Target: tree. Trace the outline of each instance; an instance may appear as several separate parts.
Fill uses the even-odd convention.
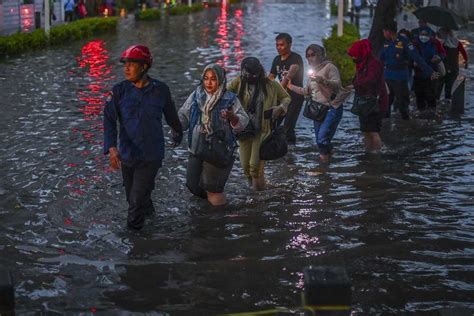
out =
[[[372,45],[374,53],[377,55],[382,47],[384,41],[383,34],[383,28],[387,23],[389,21],[394,21],[396,17],[399,6],[399,0],[379,0],[377,4],[373,21],[371,29],[369,36],[369,40]]]

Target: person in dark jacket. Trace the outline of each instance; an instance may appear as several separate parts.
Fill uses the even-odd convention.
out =
[[[416,62],[418,66],[424,73],[428,77],[435,81],[440,75],[426,64],[417,52],[413,44],[401,36],[397,36],[397,26],[395,21],[390,21],[383,29],[383,33],[385,38],[385,42],[379,56],[384,65],[384,75],[390,91],[390,96],[389,105],[395,100],[395,106],[400,111],[402,119],[406,120],[410,119],[409,112],[408,66],[411,61]]]
[[[432,80],[423,70],[418,64],[415,64],[414,71],[415,69],[413,85],[416,98],[417,107],[419,111],[423,111],[428,108],[434,110],[436,107],[436,86],[437,82]],[[431,36],[431,33],[427,30],[422,29],[419,33],[418,37],[413,39],[413,43],[419,54],[427,65],[429,65],[435,72],[438,68],[438,64],[442,61],[441,52],[439,52],[435,43]]]
[[[199,144],[199,138],[211,139],[213,135],[220,134],[227,145],[228,150],[233,153],[237,145],[235,135],[246,127],[249,119],[236,94],[226,89],[226,74],[224,69],[216,64],[208,64],[202,74],[201,84],[191,94],[179,110],[179,118],[183,127],[188,130],[188,139],[189,155],[186,178],[186,184],[191,193],[198,197],[206,198],[212,206],[221,206],[227,203],[224,189],[234,162],[234,156],[232,155],[230,161],[219,161],[219,163],[207,161],[197,155],[200,151]]]
[[[378,99],[378,110],[365,117],[359,115],[360,129],[364,135],[364,144],[368,152],[376,152],[380,151],[382,144],[380,136],[380,132],[382,124],[382,119],[388,110],[388,95],[386,89],[385,81],[383,73],[383,64],[373,54],[371,43],[366,39],[355,41],[348,50],[348,54],[353,60],[356,66],[356,72],[352,86],[355,90],[355,97],[366,96],[370,96]]]
[[[172,99],[169,88],[165,83],[149,77],[147,73],[152,64],[153,59],[148,48],[141,45],[133,45],[122,53],[120,61],[124,63],[125,80],[115,85],[104,109],[104,154],[108,154],[111,167],[116,170],[121,169],[128,205],[128,216],[127,221],[128,227],[138,230],[143,227],[146,215],[151,215],[154,211],[151,193],[154,188],[156,174],[162,165],[165,143],[163,132],[162,119],[163,114],[172,131],[173,145],[177,146],[182,140],[182,129],[175,106]],[[117,121],[119,125],[119,145],[117,150]]]
[[[411,32],[412,38],[416,38],[420,35],[421,31],[426,31],[428,32],[430,37],[433,37],[435,34],[435,32],[431,29],[426,21],[422,19],[418,19],[418,28],[415,28],[411,30]]]
[[[444,84],[445,94],[445,100],[451,100],[451,95],[452,87],[455,81],[459,74],[459,54],[461,54],[463,58],[465,64],[465,68],[468,69],[468,56],[464,47],[462,43],[458,40],[454,34],[453,30],[446,28],[440,28],[438,32],[438,36],[444,47],[446,51],[446,57],[444,63],[446,70],[446,74],[441,81],[440,86],[438,92],[438,99],[441,94],[442,89]]]

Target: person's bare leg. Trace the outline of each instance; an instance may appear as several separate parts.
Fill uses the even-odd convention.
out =
[[[225,194],[223,193],[221,193],[207,192],[207,198],[210,204],[214,206],[221,206],[226,204],[227,203]]]
[[[366,151],[370,151],[371,149],[370,150],[371,144],[371,140],[370,133],[367,132],[363,132],[363,140]]]
[[[328,163],[329,161],[329,154],[320,154],[320,162],[323,163]]]
[[[369,134],[369,138],[370,140],[368,150],[373,153],[377,153],[381,150],[382,144],[380,136],[380,134],[376,132],[371,132],[367,134]]]
[[[252,178],[252,186],[253,190],[257,191],[261,191],[265,190],[265,181],[264,176],[262,176],[258,178]]]

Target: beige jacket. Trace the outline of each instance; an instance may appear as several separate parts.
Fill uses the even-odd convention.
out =
[[[281,106],[286,114],[288,107],[291,100],[291,98],[287,92],[281,86],[278,82],[274,81],[270,81],[267,85],[267,95],[263,102],[263,112],[269,109],[273,106]],[[227,85],[227,89],[232,92],[237,93],[240,91],[241,81],[240,77],[236,77]],[[261,127],[263,136],[267,135],[271,132],[270,123],[270,119],[265,119],[262,114],[262,123]],[[247,111],[250,100],[250,96],[247,90],[244,95],[243,100],[241,100],[243,108]]]
[[[322,65],[320,69],[316,69],[315,76],[319,76],[323,78],[323,82],[319,83],[309,77],[307,85],[303,89],[303,94],[307,97],[311,97],[315,101],[325,104],[329,104],[335,108],[341,106],[350,94],[350,90],[347,90],[342,87],[340,75],[338,68],[332,62],[327,62]],[[331,96],[334,92],[336,95],[335,99],[331,101]]]

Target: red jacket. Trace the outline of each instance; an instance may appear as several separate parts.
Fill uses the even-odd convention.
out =
[[[361,69],[356,71],[356,74],[353,83],[356,95],[365,96],[379,96],[379,107],[382,112],[388,111],[388,94],[386,88],[384,76],[384,71],[383,64],[377,59],[373,57],[369,57],[365,67]]]

